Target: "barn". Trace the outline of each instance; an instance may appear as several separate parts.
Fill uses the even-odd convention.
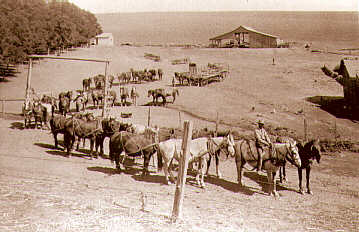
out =
[[[282,42],[279,38],[280,37],[260,32],[249,27],[241,26],[230,32],[214,37],[209,39],[212,47],[238,47],[261,48],[275,48],[279,47]]]
[[[95,45],[104,46],[113,46],[114,44],[114,39],[112,33],[104,33],[97,35],[95,38]]]

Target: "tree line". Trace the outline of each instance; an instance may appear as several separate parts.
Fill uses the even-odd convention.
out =
[[[20,63],[27,59],[27,55],[32,54],[42,54],[62,48],[78,47],[89,42],[89,40],[102,32],[101,26],[99,25],[95,16],[91,13],[82,9],[71,3],[53,0],[52,1],[38,0],[1,0],[0,9],[0,63],[13,64]]]

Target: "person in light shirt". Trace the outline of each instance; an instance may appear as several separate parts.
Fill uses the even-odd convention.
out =
[[[258,159],[257,168],[257,172],[261,171],[262,167],[262,162],[265,148],[267,147],[271,148],[268,150],[271,157],[272,143],[265,129],[264,128],[264,122],[263,120],[259,120],[257,121],[258,125],[258,127],[259,128],[255,129],[255,141],[258,152]]]

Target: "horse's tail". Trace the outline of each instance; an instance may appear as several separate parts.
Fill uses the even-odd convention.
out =
[[[155,147],[157,151],[157,162],[158,160],[157,168],[158,166],[157,170],[158,172],[162,170],[163,166],[163,160],[161,150],[158,143],[157,145],[156,143]]]

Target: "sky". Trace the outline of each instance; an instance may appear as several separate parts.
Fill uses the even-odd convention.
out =
[[[128,12],[155,12],[178,11],[225,11],[258,10],[293,11],[355,11],[359,12],[359,0],[68,0],[83,9],[96,14],[101,13]]]

